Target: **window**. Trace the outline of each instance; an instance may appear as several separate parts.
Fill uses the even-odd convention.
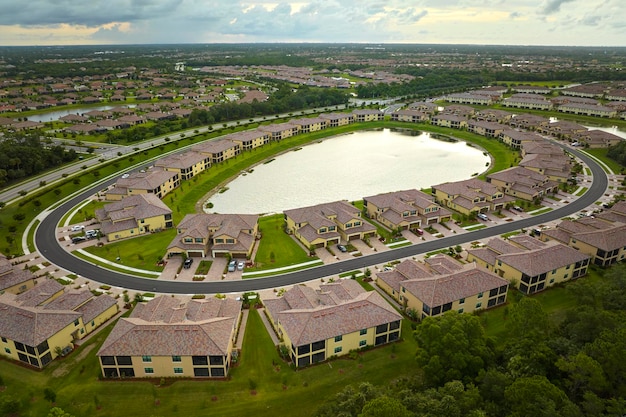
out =
[[[482,307],[482,303],[480,302],[476,304],[476,309],[478,309]]]
[[[235,240],[230,238],[228,239],[226,239],[226,243],[229,244],[234,244],[235,242]]]
[[[463,307],[462,309],[461,307],[458,311],[458,313],[463,313],[464,311]]]
[[[340,345],[338,348],[337,346],[334,350],[334,353],[340,353],[342,351],[342,347]]]
[[[464,304],[465,300],[465,298],[461,298],[459,301],[459,304]]]
[[[181,356],[174,355],[173,357],[172,355],[172,361],[175,362],[181,362]]]
[[[142,362],[152,362],[151,357],[152,356],[145,355],[143,356],[142,357]]]
[[[154,373],[154,369],[152,368],[144,368],[144,372],[147,374],[152,374]]]
[[[11,350],[9,348],[5,348],[5,352],[8,354],[11,354]]]
[[[483,296],[483,292],[480,292],[477,297],[478,298],[482,298]]]
[[[177,367],[174,368],[174,373],[177,374],[182,374],[183,372],[183,368]]]
[[[362,340],[360,341],[359,342],[359,347],[361,347],[366,346],[367,342],[366,340]]]
[[[195,239],[195,243],[203,243],[203,238],[195,238],[194,241]]]
[[[341,342],[342,340],[342,335],[338,335],[340,336],[337,336],[334,338],[335,342]]]
[[[74,321],[74,325],[77,326],[79,325],[79,319],[77,319]]]
[[[4,337],[1,338],[2,342],[7,343],[7,339]]]
[[[367,329],[361,329],[360,331],[360,335],[363,335],[367,334]]]

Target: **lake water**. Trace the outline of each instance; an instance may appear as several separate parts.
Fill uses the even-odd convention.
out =
[[[487,169],[491,159],[480,150],[469,146],[464,142],[435,139],[429,133],[390,131],[386,129],[378,131],[362,131],[330,138],[278,156],[273,161],[253,167],[253,173],[243,173],[227,185],[228,191],[212,195],[208,200],[214,207],[207,212],[249,214],[280,213],[285,210],[345,199],[351,201],[360,200],[364,197],[392,191],[416,188],[428,188],[439,183],[466,179]]]
[[[60,110],[47,112],[43,114],[32,115],[27,117],[28,120],[31,121],[43,123],[47,122],[56,121],[62,117],[71,114],[76,114],[81,115],[88,112],[93,111],[104,111],[112,109],[116,107],[136,107],[133,105],[125,105],[115,106],[108,105],[104,106],[100,106],[79,108],[74,108],[67,110]]]

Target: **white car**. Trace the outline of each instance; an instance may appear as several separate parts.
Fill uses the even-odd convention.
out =
[[[484,221],[488,221],[489,219],[486,215],[482,213],[478,213],[477,216],[480,219]]]
[[[73,232],[76,232],[81,231],[86,227],[82,225],[73,225],[70,230]]]
[[[128,178],[130,175],[131,174],[126,173],[122,175],[121,178],[124,179]]]
[[[244,262],[240,261],[239,263],[238,261],[237,268],[240,272],[241,271],[243,270],[245,265]]]

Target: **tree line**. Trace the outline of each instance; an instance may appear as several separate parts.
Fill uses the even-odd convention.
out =
[[[619,265],[605,271],[597,283],[590,277],[571,283],[566,289],[577,307],[568,310],[563,320],[555,324],[536,299],[525,297],[505,309],[507,339],[499,343],[487,336],[478,316],[449,312],[440,317],[424,319],[412,335],[418,342],[413,376],[401,377],[384,387],[376,387],[367,382],[345,388],[316,411],[318,417],[343,416],[462,417],[504,416],[509,417],[576,417],[580,416],[603,417],[624,416],[626,410],[626,265]]]
[[[206,109],[194,109],[188,119],[188,123],[190,127],[251,118],[259,116],[266,116],[312,108],[333,106],[348,103],[348,95],[344,92],[334,89],[313,89],[302,85],[295,93],[287,84],[283,84],[265,101],[254,101],[250,103],[228,103],[218,104]]]
[[[11,137],[6,137],[0,140],[0,186],[23,179],[60,166],[66,163],[76,160],[77,156],[75,150],[68,150],[62,146],[44,144],[37,133],[29,133],[21,135],[15,135]]]

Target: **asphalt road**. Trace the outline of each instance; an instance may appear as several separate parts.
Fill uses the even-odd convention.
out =
[[[191,282],[180,282],[172,280],[159,280],[137,277],[105,269],[75,257],[61,247],[56,238],[56,227],[64,214],[97,191],[113,183],[115,179],[96,185],[46,214],[35,232],[35,243],[38,250],[43,257],[52,263],[76,274],[100,283],[144,292],[182,294],[206,294],[240,292],[282,287],[375,265],[395,260],[462,244],[560,219],[584,209],[593,204],[604,194],[608,186],[608,178],[600,166],[592,159],[576,150],[567,149],[588,164],[593,176],[593,184],[584,195],[567,205],[543,214],[474,231],[421,243],[295,272],[268,277],[235,281]]]

